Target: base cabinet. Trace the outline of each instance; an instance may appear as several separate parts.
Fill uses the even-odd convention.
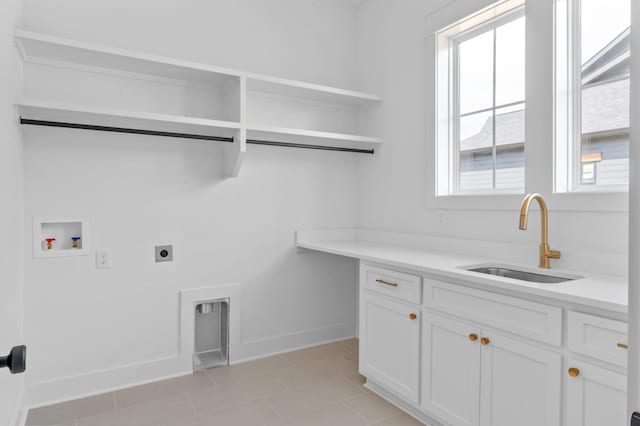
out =
[[[587,363],[569,358],[566,365],[567,394],[566,399],[567,403],[566,426],[627,426],[626,407],[627,398],[626,389],[627,383],[624,375]]]
[[[360,345],[360,372],[370,380],[381,393],[424,421],[453,426],[626,426],[626,375],[622,372],[628,345],[626,323],[582,312],[568,311],[566,317],[562,308],[463,286],[416,274],[361,264],[359,329]],[[578,359],[588,356],[596,364],[611,365],[612,371]]]
[[[419,404],[420,339],[420,314],[419,310],[407,304],[394,301],[388,298],[380,296],[368,291],[363,291],[361,295],[360,328],[360,372],[397,394],[416,404]]]
[[[481,331],[479,327],[461,321],[453,320],[429,313],[423,313],[423,339],[422,408],[434,414],[455,426],[470,426],[479,424],[480,380],[481,369],[480,346],[479,342]]]
[[[481,381],[480,426],[507,426],[511,425],[526,426],[561,426],[561,406],[562,384],[561,380],[562,356],[558,353],[510,338],[490,330],[483,330],[483,338],[488,339],[488,344],[481,343]]]
[[[488,329],[483,329],[471,323],[446,318],[426,311],[423,315],[423,348],[422,407],[455,426],[541,426],[559,426],[561,419],[561,355],[557,353],[507,337]]]

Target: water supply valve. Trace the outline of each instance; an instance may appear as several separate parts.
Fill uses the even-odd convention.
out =
[[[45,239],[46,243],[47,250],[52,250],[53,248],[53,242],[57,241],[56,240],[55,238],[47,238]]]
[[[81,239],[81,237],[75,236],[73,237],[71,237],[72,243],[72,248],[77,249],[79,248],[79,242]]]

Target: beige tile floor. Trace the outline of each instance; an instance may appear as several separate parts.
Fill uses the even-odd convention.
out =
[[[36,409],[29,412],[27,425],[38,426],[209,426],[363,426],[367,425],[390,426],[408,426],[421,424],[381,398],[366,390],[362,385],[364,381],[357,371],[358,347],[356,339],[350,339],[232,366],[211,369],[191,375],[117,391],[101,395]]]

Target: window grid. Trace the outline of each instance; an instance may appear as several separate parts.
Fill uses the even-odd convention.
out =
[[[497,191],[497,153],[496,130],[496,112],[500,109],[525,104],[524,100],[497,105],[497,28],[524,16],[524,7],[519,7],[483,24],[473,28],[450,39],[450,45],[452,69],[451,78],[453,82],[453,97],[452,108],[453,126],[450,161],[450,179],[453,189],[450,193],[464,193],[460,188],[460,155],[461,133],[460,126],[462,118],[485,112],[492,112],[492,152],[493,162],[491,191]],[[488,31],[492,31],[492,39],[493,45],[492,54],[492,106],[485,108],[461,113],[460,108],[461,101],[460,94],[460,62],[459,58],[460,44]],[[480,191],[471,191],[475,193]]]

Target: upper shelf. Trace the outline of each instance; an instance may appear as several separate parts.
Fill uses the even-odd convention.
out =
[[[240,72],[217,67],[118,48],[108,47],[92,43],[83,42],[21,30],[13,34],[24,61],[47,61],[61,63],[67,63],[131,73],[150,75],[177,80],[223,86],[239,79]]]
[[[371,94],[316,84],[262,75],[256,74],[247,74],[247,90],[250,92],[257,92],[319,102],[336,105],[353,106],[358,107],[375,104],[381,102],[381,98]]]

